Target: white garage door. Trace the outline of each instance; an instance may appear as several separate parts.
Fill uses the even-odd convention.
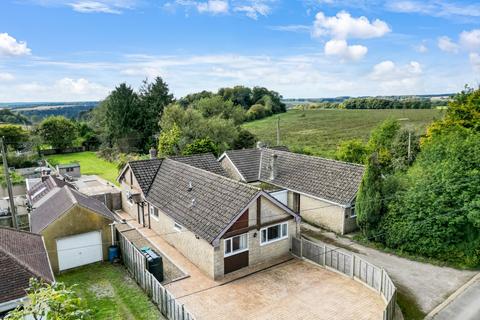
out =
[[[288,199],[288,190],[282,190],[280,191],[272,192],[269,194],[278,200],[285,205],[287,205]]]
[[[84,265],[103,260],[102,243],[100,230],[91,232],[75,235],[55,240],[57,243],[57,251],[60,271]]]

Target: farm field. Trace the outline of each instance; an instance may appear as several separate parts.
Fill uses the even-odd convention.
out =
[[[88,308],[93,311],[93,319],[165,319],[154,304],[150,300],[137,284],[129,276],[126,269],[120,265],[113,265],[109,263],[97,263],[67,271],[56,277],[57,281],[62,282],[69,286],[73,285],[77,285],[74,289],[81,298],[85,299]]]
[[[442,117],[446,110],[430,109],[390,109],[388,110],[291,110],[285,113],[247,123],[242,126],[255,134],[260,141],[266,142],[270,145],[276,145],[276,128],[277,118],[280,117],[280,129],[281,135],[280,144],[288,146],[292,151],[308,153],[333,159],[336,148],[341,141],[357,138],[367,141],[372,129],[383,121],[390,118],[399,120],[403,126],[414,128],[417,133],[424,133],[426,126],[434,120]]]
[[[116,179],[119,172],[117,168],[116,164],[107,161],[98,157],[94,152],[87,151],[78,153],[60,154],[50,155],[46,157],[49,162],[53,165],[59,164],[76,163],[80,163],[81,173],[87,175],[97,175],[112,183],[116,183]]]

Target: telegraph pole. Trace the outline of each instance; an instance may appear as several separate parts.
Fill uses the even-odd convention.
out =
[[[411,159],[411,131],[409,131],[408,134],[408,160],[409,162]]]
[[[277,142],[277,146],[281,145],[280,144],[280,117],[277,117],[276,134]]]
[[[4,141],[4,137],[2,137],[0,141],[1,141],[2,154],[4,170],[5,177],[8,191],[10,208],[11,218],[12,216],[12,222],[13,228],[18,229],[18,227],[16,219],[16,211],[13,194],[11,181],[10,178],[7,160],[7,154],[5,145]]]

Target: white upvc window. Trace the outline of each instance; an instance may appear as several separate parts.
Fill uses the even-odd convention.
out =
[[[226,257],[240,253],[248,250],[248,233],[243,233],[245,234],[238,235],[230,238],[224,239],[224,256]]]
[[[286,223],[282,223],[270,226],[263,228],[260,230],[261,238],[261,245],[265,245],[274,242],[284,239],[288,238],[288,222],[284,222]]]
[[[183,227],[179,224],[175,222],[174,225],[174,227],[173,227],[175,231],[179,232],[182,231]]]
[[[157,220],[158,220],[159,215],[158,210],[159,209],[150,204],[149,207],[150,211],[150,215]]]
[[[357,216],[355,208],[355,206],[352,206],[350,209],[350,218],[355,218]]]
[[[125,191],[126,196],[126,200],[129,205],[132,206],[133,206],[134,203],[133,200],[131,193],[131,191],[127,191],[129,190]]]

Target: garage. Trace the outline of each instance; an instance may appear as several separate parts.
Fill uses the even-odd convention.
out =
[[[92,231],[94,232],[89,232],[66,237],[56,240],[59,268],[60,271],[92,263],[103,260],[102,238],[100,231]]]

